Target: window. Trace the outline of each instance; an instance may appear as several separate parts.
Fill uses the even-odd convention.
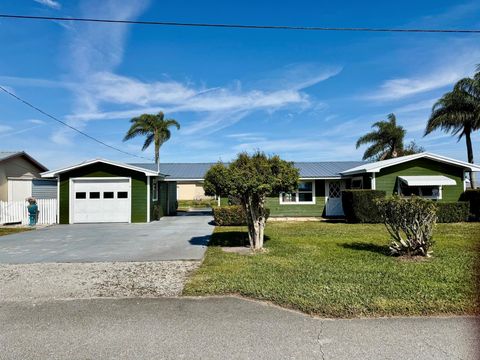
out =
[[[75,198],[78,199],[86,199],[86,192],[76,192],[75,194]]]
[[[157,201],[158,199],[158,181],[157,179],[153,179],[152,186],[152,199],[153,201]]]
[[[89,198],[92,199],[100,199],[100,192],[90,192],[89,194]]]
[[[113,199],[114,197],[114,192],[104,192],[103,194],[103,198],[106,199]]]
[[[361,177],[353,177],[351,181],[351,189],[363,189],[363,178]]]
[[[303,181],[299,183],[297,192],[291,193],[280,193],[280,204],[315,204],[315,198],[314,194],[315,190],[315,185],[314,181]]]
[[[399,195],[406,197],[413,196],[413,195],[431,199],[442,199],[442,191],[441,186],[409,186],[402,181],[400,181],[399,186]]]
[[[120,199],[127,199],[128,197],[128,192],[124,191],[119,191],[121,192],[117,192],[117,198]]]

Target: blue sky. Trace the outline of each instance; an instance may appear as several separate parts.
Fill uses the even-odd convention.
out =
[[[471,75],[480,59],[480,35],[352,33],[234,30],[23,21],[0,19],[0,84],[48,112],[108,143],[139,155],[151,157],[154,149],[141,153],[141,139],[124,143],[122,139],[129,126],[129,119],[141,113],[163,111],[183,125],[161,149],[161,162],[193,162],[230,160],[238,151],[259,149],[296,161],[359,160],[365,148],[355,149],[356,139],[369,130],[371,124],[394,112],[400,124],[407,128],[407,142],[413,139],[428,151],[466,160],[465,142],[439,132],[424,138],[422,133],[432,105],[459,78]],[[387,2],[383,1],[201,1],[129,1],[3,0],[0,5],[1,13],[197,22],[319,26],[480,28],[480,2],[424,1]],[[25,150],[51,168],[100,157],[129,162],[140,161],[96,144],[0,93],[0,150]],[[480,135],[474,136],[475,158],[480,159]]]

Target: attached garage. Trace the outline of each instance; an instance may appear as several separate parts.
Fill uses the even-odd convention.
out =
[[[172,198],[172,194],[168,198],[158,197],[160,187],[164,184],[165,176],[152,169],[103,159],[96,159],[69,167],[42,173],[42,177],[49,178],[56,177],[58,182],[59,206],[59,224],[88,223],[125,223],[148,222],[155,220],[164,215],[171,215],[175,213],[167,205],[167,212],[160,212],[155,210],[163,206],[162,201],[168,204],[176,204],[176,197]]]

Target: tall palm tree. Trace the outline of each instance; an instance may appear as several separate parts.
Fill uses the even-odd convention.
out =
[[[383,160],[403,155],[403,141],[406,132],[402,126],[397,125],[396,120],[396,116],[392,113],[388,115],[388,121],[381,121],[375,122],[371,127],[377,129],[364,135],[357,140],[356,146],[357,150],[361,145],[367,144],[371,144],[366,150],[363,156],[363,160]]]
[[[448,132],[454,135],[458,136],[458,141],[465,137],[467,152],[467,158],[469,163],[474,163],[474,158],[473,147],[471,137],[472,132],[480,129],[480,66],[478,66],[477,71],[473,78],[466,78],[462,79],[456,83],[452,91],[446,93],[434,104],[431,115],[426,125],[425,136],[438,129]],[[474,187],[472,174],[470,173],[471,186]]]
[[[165,119],[164,112],[160,112],[157,114],[143,114],[130,120],[132,124],[124,138],[123,141],[129,140],[138,136],[145,136],[146,138],[142,148],[142,151],[146,150],[153,142],[155,149],[155,163],[159,165],[160,148],[166,141],[170,139],[171,135],[170,127],[173,126],[180,130],[180,125],[175,119]]]

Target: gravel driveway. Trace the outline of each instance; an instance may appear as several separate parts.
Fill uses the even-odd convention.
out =
[[[57,263],[0,265],[0,301],[40,301],[54,299],[69,299],[78,298],[83,299],[101,297],[142,297],[146,298],[166,296],[176,296],[181,294],[187,275],[199,266],[200,262],[196,261],[161,261],[159,262],[133,262],[121,263],[117,262],[85,263]]]

